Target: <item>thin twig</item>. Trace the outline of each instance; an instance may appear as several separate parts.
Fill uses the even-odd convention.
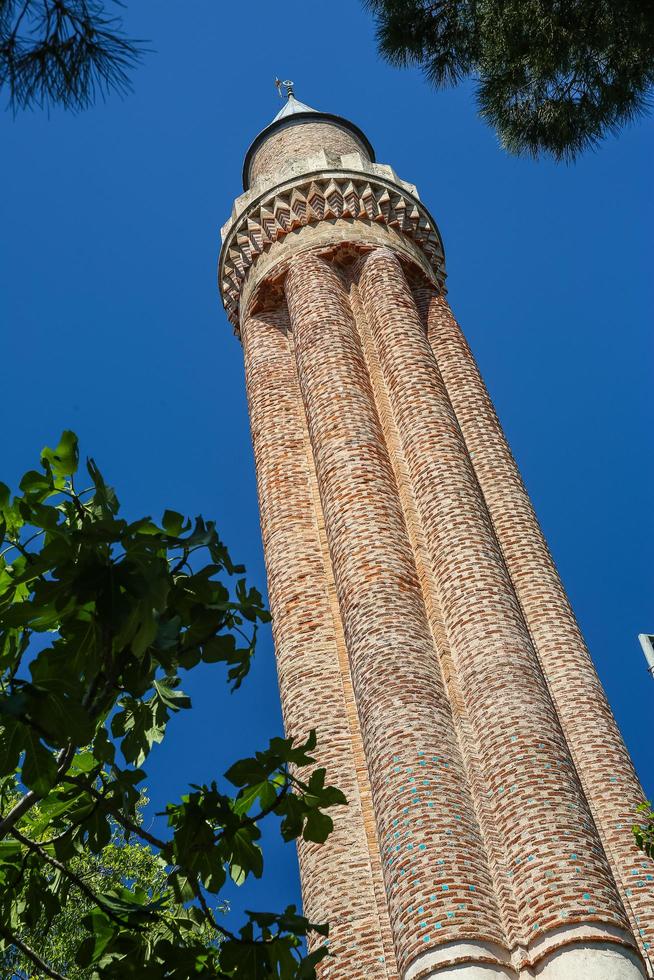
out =
[[[196,896],[207,921],[214,929],[230,940],[236,942],[244,942],[234,934],[217,923],[213,914],[209,908],[202,890],[199,880],[195,879],[192,885],[193,890]]]

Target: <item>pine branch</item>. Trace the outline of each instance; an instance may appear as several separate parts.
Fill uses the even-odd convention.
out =
[[[362,0],[376,19],[379,53],[397,67],[419,66],[430,83],[439,89],[471,77],[477,88],[476,94],[480,115],[495,128],[503,146],[512,153],[538,156],[546,152],[558,160],[571,160],[652,108],[654,85],[654,6],[645,0],[616,4],[609,0],[579,0],[573,4],[553,4],[540,0],[525,4],[517,0],[491,0],[482,4],[469,0]]]
[[[106,96],[113,91],[124,94],[131,89],[129,71],[137,65],[145,51],[142,42],[127,38],[123,32],[121,19],[109,12],[109,0],[26,0],[14,18],[7,14],[8,23],[0,24],[0,85],[8,88],[10,104],[15,111],[36,106],[43,107],[58,105],[75,111],[87,108],[98,95]]]

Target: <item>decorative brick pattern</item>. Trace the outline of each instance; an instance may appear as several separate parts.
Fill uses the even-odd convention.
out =
[[[585,921],[601,921],[628,929],[607,861],[600,855],[600,845],[496,540],[455,417],[400,264],[389,250],[376,250],[365,260],[360,286],[398,426],[433,565],[440,602],[463,693],[488,778],[491,800],[505,846],[520,915],[524,945],[554,926]],[[580,888],[590,896],[586,906],[581,900]]]
[[[634,849],[631,827],[638,818],[636,808],[644,796],[627,751],[565,593],[517,467],[470,349],[445,299],[427,288],[416,293],[430,341],[444,380],[528,626],[545,673],[566,738],[632,924],[644,955],[651,960],[654,943],[654,863]]]
[[[337,170],[329,174],[317,174],[307,178],[298,177],[257,197],[239,216],[230,229],[223,246],[220,273],[220,287],[229,319],[237,326],[241,291],[251,268],[272,245],[304,226],[341,219],[387,224],[417,244],[433,268],[436,281],[442,284],[445,277],[443,249],[439,233],[431,217],[421,203],[402,188],[372,174]],[[293,235],[289,246],[293,249]]]
[[[513,949],[518,944],[519,920],[514,891],[502,841],[489,804],[490,793],[458,677],[455,671],[445,625],[437,594],[435,578],[398,429],[393,415],[374,340],[360,300],[356,275],[351,284],[351,304],[362,340],[374,394],[393,468],[424,597],[427,615],[435,646],[438,652],[445,686],[452,709],[454,724],[473,796],[473,803],[486,845],[491,873],[509,947]]]
[[[337,633],[327,588],[324,554],[320,542],[300,413],[302,409],[286,329],[285,314],[248,318],[243,331],[248,397],[259,489],[260,509],[286,732],[302,737],[315,727],[319,738],[318,761],[328,769],[328,778],[344,790],[350,805],[334,812],[335,832],[324,847],[302,843],[299,850],[305,912],[314,921],[331,923],[331,948],[336,958],[325,961],[322,977],[366,976],[384,978],[395,976],[393,960],[386,960],[380,921],[389,918],[385,906],[378,903],[362,816],[359,781],[366,781],[366,772],[357,777],[354,753],[359,736],[356,715],[348,716],[337,649]]]
[[[632,848],[630,828],[641,791],[477,368],[444,298],[445,267],[440,234],[414,189],[386,166],[373,163],[346,129],[312,119],[276,128],[254,153],[255,186],[238,199],[225,231],[219,279],[226,310],[243,340],[265,555],[285,726],[292,735],[318,728],[320,760],[351,803],[336,815],[336,832],[324,846],[299,846],[304,908],[311,919],[331,921],[331,957],[320,966],[320,980],[426,980],[450,966],[490,969],[497,979],[539,975],[554,950],[565,949],[571,977],[583,946],[607,980],[614,963],[623,977],[639,977],[635,948],[648,960],[654,909],[654,865]]]
[[[372,788],[392,925],[401,974],[425,946],[464,937],[505,944],[493,889],[431,637],[386,446],[375,408],[357,331],[343,286],[335,271],[318,258],[300,257],[292,265],[286,283],[301,389],[305,405]]]

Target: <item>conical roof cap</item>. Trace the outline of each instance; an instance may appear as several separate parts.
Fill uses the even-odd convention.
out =
[[[291,116],[297,113],[317,113],[318,111],[296,99],[292,92],[288,96],[287,100],[282,108],[273,119],[273,123]]]

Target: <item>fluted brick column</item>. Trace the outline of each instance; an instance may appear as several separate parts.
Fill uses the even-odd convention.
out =
[[[294,337],[300,386],[305,407],[371,782],[391,919],[400,974],[405,979],[427,976],[451,963],[497,962],[504,957],[505,938],[443,686],[387,450],[374,404],[360,343],[346,294],[337,273],[320,258],[307,254],[292,259],[285,286]],[[488,972],[506,978],[514,974],[497,965]]]
[[[462,436],[401,266],[391,250],[379,249],[366,258],[359,284],[403,446],[434,569],[438,593],[466,705],[488,775],[497,823],[505,842],[526,941],[532,946],[531,960],[540,958],[549,947],[566,941],[560,927],[575,927],[575,943],[582,937],[630,943],[630,928],[566,745],[565,740],[495,536]],[[595,977],[606,977],[598,964]]]
[[[634,848],[631,826],[637,819],[636,808],[644,796],[631,761],[569,603],[517,467],[472,354],[445,298],[428,289],[418,292],[417,298],[431,345],[474,466],[504,557],[548,682],[577,769],[634,928],[644,954],[650,959],[654,940],[654,865]]]
[[[392,948],[386,958],[382,933],[391,934],[385,904],[376,896],[373,878],[374,857],[369,853],[354,755],[357,721],[348,719],[337,647],[336,627],[327,593],[326,574],[311,491],[301,405],[293,359],[286,336],[287,314],[251,315],[243,325],[247,389],[256,465],[262,530],[283,711],[287,735],[303,736],[316,727],[318,738],[316,757],[327,770],[328,779],[344,791],[350,805],[333,811],[335,830],[323,846],[299,842],[299,853],[305,914],[315,922],[330,922],[330,948],[334,955],[321,964],[321,979],[342,980],[364,977],[392,980],[397,977]]]

